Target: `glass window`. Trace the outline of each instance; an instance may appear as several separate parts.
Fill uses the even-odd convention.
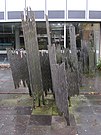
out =
[[[101,11],[90,11],[89,14],[89,18],[92,19],[101,19]]]
[[[80,11],[75,10],[71,10],[69,11],[68,12],[68,18],[77,19],[77,18],[80,19],[84,19],[85,17],[85,11],[82,11],[78,10]]]
[[[4,12],[0,12],[0,20],[4,19]]]
[[[55,10],[54,11],[52,10],[50,11],[48,11],[48,17],[52,19],[61,19],[59,18],[63,19],[64,17],[64,11],[58,10],[59,11]]]

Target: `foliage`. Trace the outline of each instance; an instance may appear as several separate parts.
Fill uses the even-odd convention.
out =
[[[97,64],[97,69],[100,70],[101,70],[101,60],[100,58]]]

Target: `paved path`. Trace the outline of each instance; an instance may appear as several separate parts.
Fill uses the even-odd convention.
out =
[[[71,114],[71,120],[70,118],[71,126],[67,128],[65,120],[61,117],[55,116],[52,117],[47,115],[48,116],[38,116],[32,115],[32,100],[29,96],[28,93],[28,89],[26,88],[21,87],[21,88],[15,90],[14,87],[11,73],[10,69],[0,69],[0,135],[101,135],[101,85],[101,81],[100,74],[97,74],[97,77],[90,78],[85,78],[84,81],[83,87],[80,92],[81,92],[80,96],[72,98],[72,107],[70,107],[71,112],[72,112],[75,117],[75,121],[72,117],[73,117]],[[76,124],[75,126],[75,122],[76,120]]]
[[[53,117],[48,115],[42,116],[32,115],[32,99],[30,96],[29,98],[28,89],[22,87],[18,89],[15,89],[14,86],[11,71],[10,69],[2,69],[4,68],[0,69],[0,135],[75,135],[76,133],[76,128],[74,124],[74,119],[71,115],[71,126],[69,127],[67,127],[66,122],[63,118],[64,117],[53,116]]]
[[[83,83],[84,81],[83,87],[82,87],[80,92],[81,92],[80,96],[78,97],[73,98],[72,102],[74,103],[74,113],[76,121],[77,128],[78,130],[78,134],[81,135],[101,135],[101,73],[96,73],[96,75],[91,77],[84,78]]]

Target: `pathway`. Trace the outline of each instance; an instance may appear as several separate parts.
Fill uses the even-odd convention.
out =
[[[11,73],[10,69],[0,69],[0,135],[101,135],[101,82],[100,84],[101,80],[100,74],[97,74],[97,76],[90,77],[85,78],[83,82],[84,82],[83,86],[78,97],[73,97],[72,100],[72,107],[70,107],[70,111],[74,114],[72,115],[71,114],[70,120],[71,126],[67,128],[65,120],[61,117],[55,116],[52,117],[48,115],[46,116],[38,116],[32,115],[32,100],[29,96],[28,93],[28,89],[26,88],[21,87],[21,88],[15,90],[14,87]],[[73,117],[73,116],[74,115],[75,119],[75,121]]]
[[[73,109],[75,117],[77,127],[78,131],[78,135],[101,135],[101,73],[96,73],[96,75],[94,76],[84,78],[83,83],[84,81],[83,87],[81,89],[80,93],[81,93],[79,97],[76,97],[72,99],[72,101],[74,104],[72,109]]]
[[[49,115],[32,115],[32,99],[33,98],[29,97],[28,90],[27,88],[23,88],[23,87],[20,88],[15,90],[14,87],[11,72],[10,68],[9,70],[4,68],[0,69],[0,135],[75,135],[76,133],[76,129],[73,116],[71,114],[71,126],[69,127],[66,126],[66,121],[62,118],[64,117],[53,116],[53,117]]]

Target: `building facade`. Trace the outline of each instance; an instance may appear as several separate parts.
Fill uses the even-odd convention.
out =
[[[32,0],[0,0],[0,50],[4,50],[8,47],[19,48],[24,47],[24,43],[23,34],[21,26],[21,14],[24,14],[24,10],[28,7],[32,8],[30,9],[35,12],[35,17],[37,24],[37,31],[40,48],[45,48],[47,45],[46,24],[45,26],[45,14],[47,14],[52,32],[52,40],[55,40],[57,43],[59,40],[62,46],[66,47],[69,41],[68,40],[68,23],[72,22],[79,23],[89,23],[94,24],[94,28],[95,26],[98,28],[95,28],[97,35],[98,33],[98,38],[96,42],[96,47],[97,51],[96,51],[99,56],[97,56],[99,59],[100,53],[100,32],[101,12],[101,7],[100,5],[101,1],[99,0],[94,1],[90,0],[36,0],[38,1]]]
[[[101,5],[100,7],[101,1],[99,0],[94,1],[90,0],[36,0],[38,1],[32,0],[0,0],[0,22],[6,22],[4,21],[10,22],[15,21],[13,22],[20,21],[21,21],[21,15],[26,7],[31,7],[31,9],[35,11],[36,20],[40,21],[45,20],[44,15],[44,14],[48,14],[49,20],[52,21],[101,21]]]

